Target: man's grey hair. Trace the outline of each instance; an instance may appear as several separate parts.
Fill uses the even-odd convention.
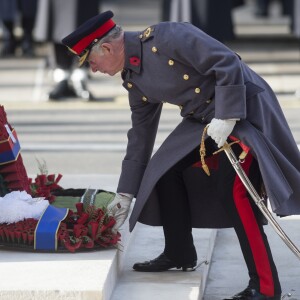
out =
[[[91,50],[94,51],[101,53],[102,52],[101,47],[102,44],[105,43],[109,43],[116,39],[117,39],[122,36],[123,31],[122,27],[118,25],[116,25],[109,33],[102,38],[93,46]]]

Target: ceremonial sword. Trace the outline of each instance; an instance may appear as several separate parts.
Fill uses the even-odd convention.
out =
[[[226,154],[229,160],[237,174],[253,200],[263,214],[272,226],[276,232],[284,242],[296,256],[300,259],[300,251],[283,230],[278,223],[264,203],[264,198],[260,197],[250,180],[243,169],[239,161],[235,155],[230,145],[226,141],[222,148],[215,152],[217,153],[223,150]],[[209,169],[205,162],[204,158],[206,154],[205,145],[205,137],[208,127],[207,125],[203,131],[200,147],[200,151],[199,151],[201,159],[202,167],[205,172],[209,177],[210,174]]]
[[[239,161],[235,155],[230,145],[226,141],[222,149],[224,150],[228,158],[240,179],[254,201],[255,203],[266,218],[280,237],[284,242],[296,256],[300,259],[300,251],[283,230],[278,223],[264,203],[264,198],[260,197],[250,180],[243,169]]]

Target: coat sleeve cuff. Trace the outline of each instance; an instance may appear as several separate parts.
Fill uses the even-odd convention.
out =
[[[146,165],[138,163],[138,162],[127,160],[123,160],[122,165],[122,170],[117,189],[117,192],[127,193],[136,196],[139,189],[140,185],[144,172],[146,168]]]
[[[233,85],[231,86],[215,86],[215,118],[220,119],[246,119],[246,89],[245,85]]]

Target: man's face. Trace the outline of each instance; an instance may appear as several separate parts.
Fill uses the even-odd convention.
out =
[[[98,51],[92,50],[87,60],[89,64],[92,71],[92,72],[96,72],[99,71],[99,72],[113,76],[124,68],[124,57],[123,53],[116,48],[113,44],[104,43],[101,47],[101,51]]]

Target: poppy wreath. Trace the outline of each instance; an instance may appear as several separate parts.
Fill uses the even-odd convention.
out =
[[[0,168],[0,247],[5,249],[54,252],[72,252],[98,250],[109,247],[119,247],[121,234],[112,230],[116,222],[114,218],[107,209],[107,205],[111,202],[115,194],[104,190],[76,189],[65,189],[59,185],[62,175],[48,174],[46,166],[39,163],[40,172],[34,180],[28,177],[24,166],[16,133],[12,126],[8,123],[4,108],[0,105],[0,157],[1,161]],[[47,218],[43,218],[48,207],[58,209],[64,209],[66,213],[62,219],[57,223],[57,228],[54,229],[55,249],[51,250],[36,249],[37,231],[42,219],[47,226]],[[31,208],[39,208],[39,213],[31,213]]]
[[[83,203],[76,203],[76,211],[69,209],[66,218],[61,222],[56,235],[58,243],[57,252],[71,252],[89,250],[97,250],[110,247],[118,247],[121,236],[119,232],[114,232],[112,229],[116,221],[108,212],[106,208],[98,208],[94,206],[86,206],[85,208]],[[34,250],[34,244],[35,232],[39,219],[27,218],[20,221],[12,223],[4,223],[0,224],[0,242],[1,246],[8,248],[24,250]]]
[[[84,206],[84,203],[75,203],[76,211],[69,209],[66,217],[59,225],[56,236],[58,244],[57,251],[60,252],[64,252],[68,251],[73,252],[83,250],[94,250],[111,247],[118,247],[121,236],[119,232],[114,232],[112,229],[116,221],[109,213],[106,208],[100,208],[92,205]],[[0,224],[0,244],[4,247],[25,250],[34,250],[34,244],[35,232],[39,220],[32,218],[26,218],[20,221],[12,223],[4,223]],[[63,196],[72,200],[72,198]]]
[[[93,202],[88,194],[89,190],[81,189],[64,189],[58,184],[63,175],[59,174],[57,175],[52,174],[48,175],[44,174],[40,174],[33,180],[29,178],[30,183],[29,188],[32,199],[49,202],[49,205],[60,208],[68,208],[67,216],[61,221],[56,234],[57,243],[58,243],[56,251],[61,252],[74,252],[92,250],[97,250],[110,247],[114,247],[118,248],[121,237],[120,233],[112,230],[116,222],[114,218],[109,212],[106,207],[114,197],[114,193],[102,190],[93,190],[93,194],[95,198]],[[36,218],[25,218],[22,220],[11,223],[0,223],[0,245],[3,247],[24,250],[34,250],[34,245],[35,233],[39,220]],[[6,195],[10,195],[8,191]]]

